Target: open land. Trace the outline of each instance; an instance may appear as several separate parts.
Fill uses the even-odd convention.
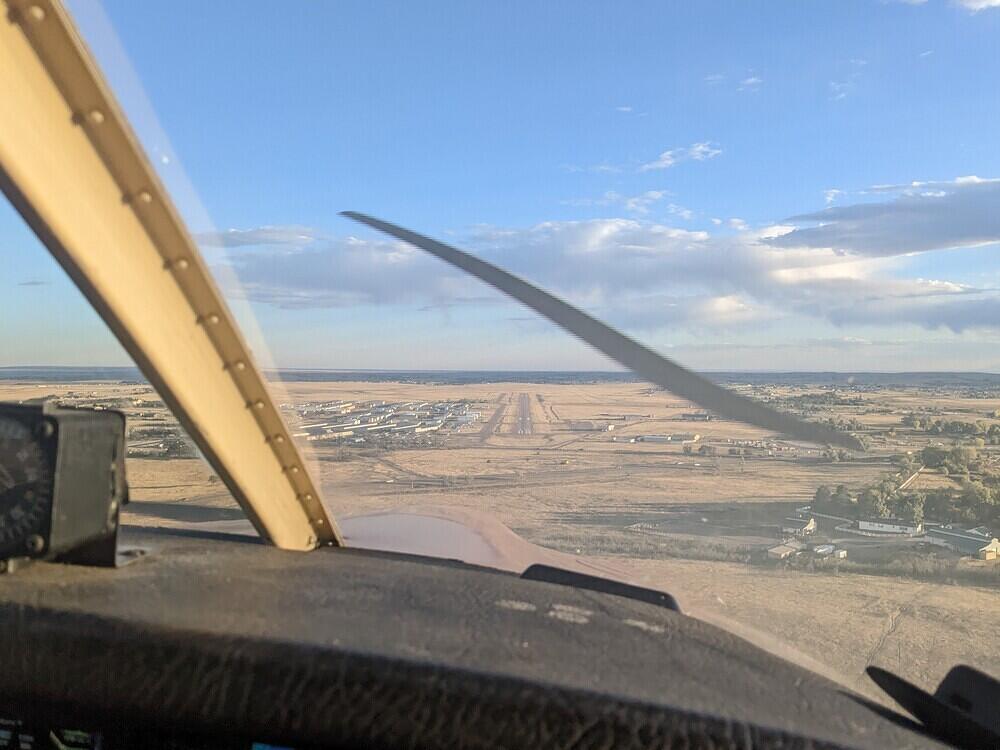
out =
[[[844,486],[853,499],[880,481],[913,492],[960,492],[970,477],[923,464],[919,457],[928,446],[953,447],[960,439],[903,423],[905,415],[930,415],[946,422],[978,422],[979,435],[1000,422],[1000,386],[942,378],[914,384],[829,384],[758,378],[752,383],[729,382],[730,387],[811,419],[842,421],[870,444],[866,453],[850,455],[780,438],[748,426],[715,418],[663,391],[638,382],[592,382],[585,378],[535,382],[395,382],[391,380],[284,381],[277,398],[307,454],[330,508],[338,517],[429,505],[489,512],[530,542],[573,554],[599,558],[641,582],[673,593],[685,611],[735,630],[762,632],[822,665],[856,690],[882,701],[862,672],[869,663],[884,666],[925,687],[933,688],[950,666],[961,661],[1000,675],[1000,569],[996,560],[980,560],[927,541],[922,534],[868,536],[851,531],[850,518],[825,513],[801,550],[782,560],[769,559],[767,551],[791,535],[783,526],[814,501],[819,486]],[[227,490],[191,446],[153,390],[139,381],[37,382],[0,381],[0,401],[59,399],[65,403],[120,408],[128,414],[130,504],[125,522],[177,526],[243,518]],[[1000,447],[979,439],[971,476],[988,475],[1000,461]],[[845,551],[846,559],[828,559],[808,551],[826,545]]]

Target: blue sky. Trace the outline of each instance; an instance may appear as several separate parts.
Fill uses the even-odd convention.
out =
[[[356,209],[453,241],[550,288],[691,366],[709,369],[1000,369],[1000,272],[995,243],[1000,241],[1000,92],[1000,9],[983,0],[909,2],[613,3],[243,3],[237,15],[225,3],[144,3],[75,1],[69,5],[234,304],[255,317],[275,363],[287,367],[606,369],[607,360],[433,261],[337,217],[339,210]],[[51,363],[118,364],[127,359],[12,212],[0,211],[0,238],[11,258],[0,308],[0,364]],[[131,71],[104,25],[106,13]]]

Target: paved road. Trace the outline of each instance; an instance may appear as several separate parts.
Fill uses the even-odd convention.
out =
[[[527,393],[520,393],[518,403],[518,412],[515,430],[515,434],[523,436],[532,434],[533,430],[531,411],[530,395]]]

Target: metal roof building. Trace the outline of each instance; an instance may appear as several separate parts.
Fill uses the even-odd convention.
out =
[[[979,529],[964,529],[942,525],[929,527],[926,532],[928,540],[951,548],[968,555],[976,555],[985,548],[996,548],[1000,543],[991,533],[984,533]]]

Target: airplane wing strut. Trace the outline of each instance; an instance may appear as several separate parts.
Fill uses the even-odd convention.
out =
[[[328,512],[244,339],[197,248],[64,8],[55,0],[0,0],[0,95],[0,188],[109,326],[233,494],[261,535],[280,547],[303,550],[341,542],[339,531]]]

